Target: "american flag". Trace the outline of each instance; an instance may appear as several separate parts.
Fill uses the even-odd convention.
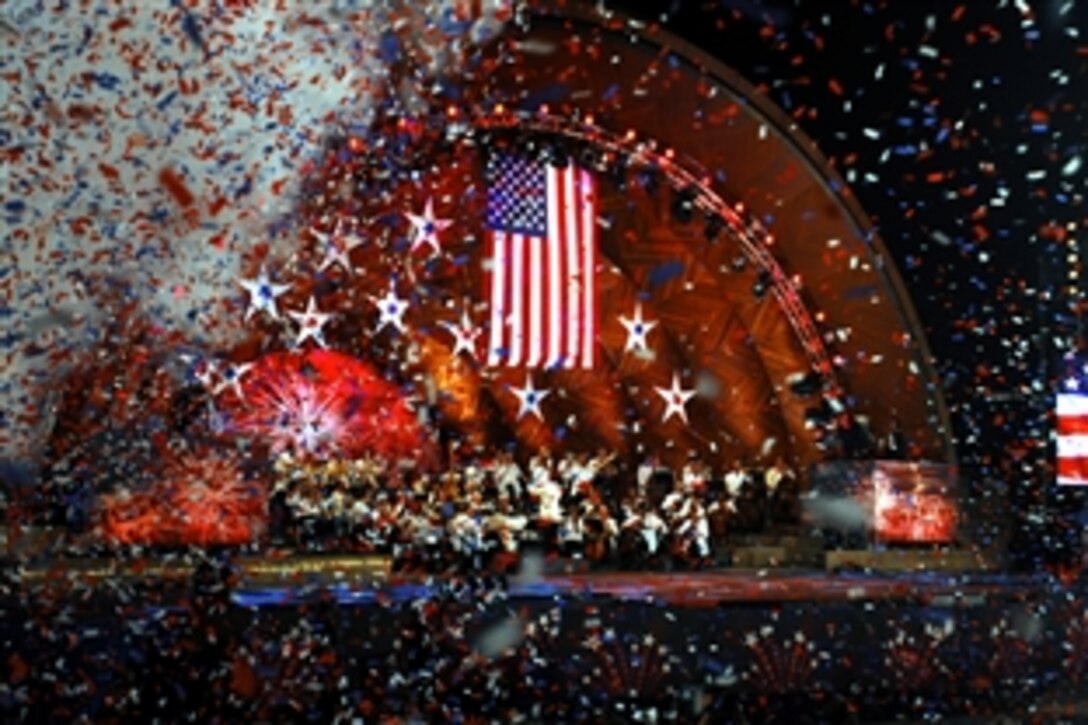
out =
[[[1060,485],[1088,485],[1088,394],[1067,392],[1057,394],[1057,480]]]
[[[495,153],[488,159],[486,175],[488,186],[487,223],[487,282],[490,305],[488,365],[533,368],[593,368],[596,359],[597,315],[595,280],[597,238],[596,215],[596,184],[592,175],[571,163],[562,167],[508,153]]]

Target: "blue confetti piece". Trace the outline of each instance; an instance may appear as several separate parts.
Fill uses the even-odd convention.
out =
[[[537,111],[542,105],[557,103],[567,98],[570,93],[570,89],[568,85],[564,84],[554,84],[540,89],[527,96],[519,105],[520,108],[531,111]]]
[[[650,272],[649,283],[651,288],[656,288],[683,274],[685,267],[683,262],[677,260],[659,265]]]
[[[461,19],[455,7],[448,7],[440,14],[438,25],[439,29],[446,35],[458,35],[466,33],[471,29],[472,21],[467,19]]]
[[[236,191],[233,199],[238,200],[252,192],[252,179],[246,178],[244,182]]]
[[[171,0],[171,6],[182,9],[183,14],[181,20],[181,26],[182,30],[189,40],[199,47],[201,50],[206,51],[206,47],[204,43],[199,17],[182,4],[180,0]]]
[[[94,35],[93,27],[85,24],[82,29],[82,33],[80,43],[73,54],[78,56],[83,54]]]
[[[83,189],[77,188],[75,191],[62,201],[61,208],[66,210],[70,208],[76,201],[81,194]]]
[[[847,289],[842,295],[843,299],[852,300],[856,300],[867,299],[878,292],[877,285],[862,285]]]
[[[384,63],[391,65],[396,62],[400,55],[400,41],[394,33],[385,33],[379,43],[379,56]]]
[[[566,363],[567,357],[566,355],[561,355],[555,362],[555,363],[547,368],[550,371],[556,371],[560,370],[564,368]]]
[[[157,109],[160,111],[165,111],[168,106],[178,97],[178,91],[172,91],[161,99],[156,105]]]
[[[105,72],[91,74],[95,84],[105,90],[113,90],[120,86],[122,81],[118,76]]]

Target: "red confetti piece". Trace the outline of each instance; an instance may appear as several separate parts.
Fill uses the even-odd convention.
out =
[[[181,207],[186,208],[190,207],[195,201],[195,197],[185,184],[182,178],[173,169],[166,167],[161,170],[158,177],[160,184]]]
[[[75,122],[89,122],[95,120],[96,109],[90,106],[79,104],[72,104],[67,111],[68,118]]]
[[[213,201],[209,207],[209,214],[213,217],[217,216],[225,207],[227,203],[227,199],[222,196],[218,196]]]

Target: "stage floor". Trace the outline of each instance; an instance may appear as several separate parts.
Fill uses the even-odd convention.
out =
[[[734,605],[766,605],[789,602],[833,603],[876,601],[945,606],[965,605],[1028,597],[1045,585],[1045,577],[1003,574],[986,571],[951,573],[875,573],[833,573],[818,569],[800,570],[717,569],[698,571],[586,571],[575,573],[541,573],[511,576],[506,579],[509,596],[524,598],[600,598],[645,602],[681,608],[700,608]],[[267,577],[241,579],[239,591],[265,601],[287,603],[300,595],[298,584],[322,584],[332,589],[344,603],[359,602],[380,594],[404,600],[425,597],[440,589],[446,578],[421,575],[388,574],[367,581],[326,571],[322,576],[314,576],[315,565],[308,565],[309,576],[285,576],[274,582]],[[360,564],[356,571],[366,568]]]
[[[980,570],[965,572],[858,572],[836,573],[818,569],[719,569],[696,571],[581,571],[559,574],[549,565],[550,570],[506,577],[509,594],[520,597],[603,597],[629,601],[646,601],[683,608],[785,602],[901,601],[905,603],[956,605],[1002,598],[1028,596],[1045,583],[1042,577],[1014,576]],[[237,557],[230,560],[234,592],[244,601],[258,604],[289,603],[317,589],[330,589],[345,603],[366,601],[380,594],[400,599],[424,597],[440,588],[444,578],[425,575],[390,573],[388,559],[378,556],[316,555]],[[23,573],[28,579],[42,581],[74,577],[92,584],[114,578],[154,580],[184,586],[197,569],[188,557],[148,558],[137,560],[87,559],[52,560],[28,567]]]
[[[969,599],[1006,593],[1026,585],[1032,586],[1032,580],[1019,577],[1002,577],[989,574],[834,574],[821,571],[780,571],[723,570],[692,572],[603,572],[547,577],[534,584],[513,583],[512,590],[537,591],[551,590],[555,593],[588,593],[625,599],[649,599],[674,606],[693,607],[715,606],[723,604],[786,602],[834,602],[864,600],[909,600],[927,603]]]

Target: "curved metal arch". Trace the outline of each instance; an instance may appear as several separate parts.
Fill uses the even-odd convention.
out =
[[[935,423],[943,454],[948,461],[956,463],[949,411],[943,397],[933,358],[920,321],[900,276],[875,228],[841,176],[832,168],[814,143],[793,120],[736,72],[703,50],[653,25],[631,19],[618,12],[580,0],[540,0],[522,19],[523,27],[529,28],[537,19],[576,23],[588,29],[614,34],[624,33],[628,40],[668,53],[673,59],[717,84],[749,108],[753,114],[766,123],[768,130],[784,143],[807,169],[809,177],[836,203],[859,240],[869,263],[885,289],[891,292],[891,303],[907,329],[914,347],[911,366],[916,369],[926,389],[926,399]]]

